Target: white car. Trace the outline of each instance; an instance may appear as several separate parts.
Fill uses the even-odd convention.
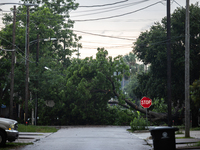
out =
[[[18,127],[18,122],[14,120],[6,118],[1,118],[0,116],[0,147],[5,145],[5,144],[7,140],[11,142],[16,140],[17,138],[18,140],[19,132],[17,131]]]

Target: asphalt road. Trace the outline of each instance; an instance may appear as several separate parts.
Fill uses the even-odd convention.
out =
[[[52,134],[51,135],[36,142],[35,141],[33,145],[24,146],[26,147],[19,149],[22,150],[151,150],[151,147],[147,145],[145,141],[126,131],[127,127],[117,127],[113,126],[109,127],[109,126],[104,127],[100,126],[102,127],[71,127],[63,129],[61,129],[57,132]]]

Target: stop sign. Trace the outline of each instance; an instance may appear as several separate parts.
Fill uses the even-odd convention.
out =
[[[149,108],[151,106],[152,102],[152,100],[151,99],[147,97],[143,97],[140,101],[141,106],[145,108]]]

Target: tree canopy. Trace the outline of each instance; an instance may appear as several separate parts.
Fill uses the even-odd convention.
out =
[[[164,98],[166,101],[167,73],[167,52],[166,47],[167,41],[166,37],[167,25],[166,17],[159,23],[155,23],[150,29],[146,31],[141,33],[136,42],[133,51],[135,55],[143,62],[150,65],[150,69],[147,74],[140,75],[138,78],[139,80],[139,86],[135,91],[137,96],[146,95],[152,98]],[[185,57],[184,59],[185,51],[185,8],[177,8],[171,16],[171,55],[172,85],[172,100],[175,105],[178,102],[183,102],[184,98],[184,79]],[[191,40],[190,48],[190,84],[200,77],[200,65],[199,61],[200,57],[199,52],[199,33],[200,27],[198,22],[196,18],[200,18],[199,14],[200,10],[198,3],[190,6],[190,42]]]
[[[167,47],[166,45],[168,41],[166,36],[167,30],[167,20],[165,16],[160,22],[156,22],[150,29],[145,31],[141,33],[134,45],[133,52],[144,64],[150,65],[148,72],[138,76],[138,87],[134,91],[137,97],[141,97],[145,95],[154,99],[160,99],[164,98],[165,102],[167,102]],[[178,8],[172,13],[171,18],[171,68],[172,72],[171,79],[171,84],[172,98],[173,106],[184,107],[184,96],[185,98],[184,90],[185,82],[184,78],[185,72],[185,14],[186,10],[182,7]],[[200,57],[199,53],[200,51],[199,39],[200,41],[199,33],[200,27],[198,21],[200,10],[198,3],[190,5],[190,84],[191,84],[200,77],[200,62],[199,64]],[[193,118],[197,117],[197,113],[198,108],[191,102],[192,106],[191,105]],[[199,94],[193,91],[193,99]],[[199,83],[195,82],[192,87]],[[197,119],[194,119],[193,123],[196,122]],[[197,94],[195,97],[195,93]]]
[[[30,7],[30,31],[29,35],[30,41],[30,55],[28,59],[30,68],[29,97],[29,117],[31,111],[34,107],[36,99],[38,99],[38,108],[39,124],[125,124],[133,118],[134,114],[133,109],[146,113],[146,110],[139,106],[138,100],[145,96],[157,101],[148,113],[154,121],[167,118],[167,113],[159,110],[166,110],[166,98],[167,76],[167,52],[166,47],[167,39],[166,37],[167,27],[166,17],[161,20],[161,22],[157,22],[148,30],[140,34],[133,48],[133,52],[123,57],[119,56],[112,58],[104,48],[98,48],[96,58],[90,57],[83,59],[72,58],[72,54],[82,45],[78,41],[82,38],[78,36],[72,30],[74,23],[70,18],[69,11],[77,9],[78,5],[74,0],[53,0],[50,2],[47,0],[40,0],[36,1],[30,0],[24,0],[21,2],[30,3],[36,3],[40,5],[35,7]],[[184,97],[184,78],[185,30],[185,8],[177,8],[171,16],[171,32],[172,74],[172,99],[174,108],[174,114],[176,114],[183,103]],[[14,109],[20,108],[21,118],[23,117],[25,90],[25,56],[24,52],[25,46],[26,8],[24,5],[17,7],[16,32],[16,54],[14,96]],[[190,39],[191,43],[190,66],[190,79],[192,92],[191,92],[194,103],[198,104],[200,68],[199,34],[200,26],[198,22],[200,15],[200,10],[198,3],[190,6]],[[8,51],[0,51],[0,104],[9,105],[10,83],[11,53]],[[3,21],[5,25],[0,32],[0,43],[2,48],[7,49],[12,49],[12,14],[5,14]],[[126,108],[125,110],[120,107],[110,107],[107,102],[113,98],[117,100],[110,103],[116,103]],[[36,44],[39,44],[39,60],[36,64],[37,48]],[[54,107],[48,107],[47,103],[52,100]],[[136,63],[137,58],[145,64],[140,65]],[[121,80],[127,81],[125,86],[121,87]],[[44,41],[44,39],[49,39],[56,38],[56,41]],[[150,66],[148,70],[144,72],[144,65]],[[165,106],[159,106],[159,101]],[[127,91],[127,95],[123,92]],[[125,119],[119,119],[120,117]]]
[[[36,92],[38,92],[42,99],[48,99],[49,95],[52,91],[50,91],[60,79],[61,77],[57,75],[57,78],[53,78],[51,75],[46,72],[45,67],[48,67],[59,72],[59,74],[62,74],[63,70],[70,66],[72,53],[75,52],[78,46],[81,47],[81,45],[77,43],[81,38],[74,34],[72,30],[74,22],[70,19],[69,12],[76,9],[79,5],[73,1],[75,0],[54,0],[50,2],[46,0],[38,1],[26,0],[22,0],[22,2],[27,3],[35,3],[39,5],[30,7],[30,11],[29,15],[30,19],[29,28],[29,38],[30,44],[29,48],[30,54],[28,59],[29,63],[30,81],[30,85],[29,89],[30,93],[30,98],[31,100],[35,98]],[[25,60],[25,35],[26,25],[27,7],[23,5],[19,5],[16,10],[16,31],[15,41],[16,53],[15,76],[14,94],[15,104],[19,103],[23,105],[24,98],[25,74],[25,68],[24,64]],[[0,102],[7,105],[10,103],[8,98],[9,94],[10,86],[9,74],[11,66],[11,53],[8,51],[0,51],[1,74],[0,97]],[[4,15],[3,22],[5,25],[0,32],[0,43],[2,48],[7,49],[12,49],[13,14],[9,13]],[[37,41],[39,40],[39,62],[36,64],[37,46]],[[56,41],[50,41],[50,38],[56,38]],[[37,88],[37,82],[41,88]],[[45,88],[49,83],[49,89]],[[44,41],[44,39],[49,39],[49,41]],[[39,38],[38,40],[37,38],[39,34]],[[49,78],[48,82],[44,82],[48,80]]]

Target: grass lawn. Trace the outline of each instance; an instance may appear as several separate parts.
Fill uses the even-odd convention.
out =
[[[54,127],[44,126],[25,125],[23,124],[18,124],[18,131],[21,132],[39,132],[43,133],[56,132],[59,130]],[[0,150],[6,150],[17,149],[21,147],[23,147],[27,145],[34,144],[32,143],[14,143],[16,142],[11,143],[7,142],[5,147],[0,147]]]
[[[191,128],[191,131],[199,131],[200,129],[200,127],[194,127],[196,128]]]
[[[194,137],[176,137],[176,139],[186,139],[191,138],[189,139],[194,139]]]
[[[7,144],[3,147],[0,147],[1,150],[10,150],[13,149],[11,150],[17,149],[24,146],[29,145],[34,143],[8,143],[10,142],[6,143]]]
[[[54,127],[44,126],[38,126],[30,125],[18,124],[18,131],[21,132],[44,132],[42,133],[56,132],[59,130]]]

